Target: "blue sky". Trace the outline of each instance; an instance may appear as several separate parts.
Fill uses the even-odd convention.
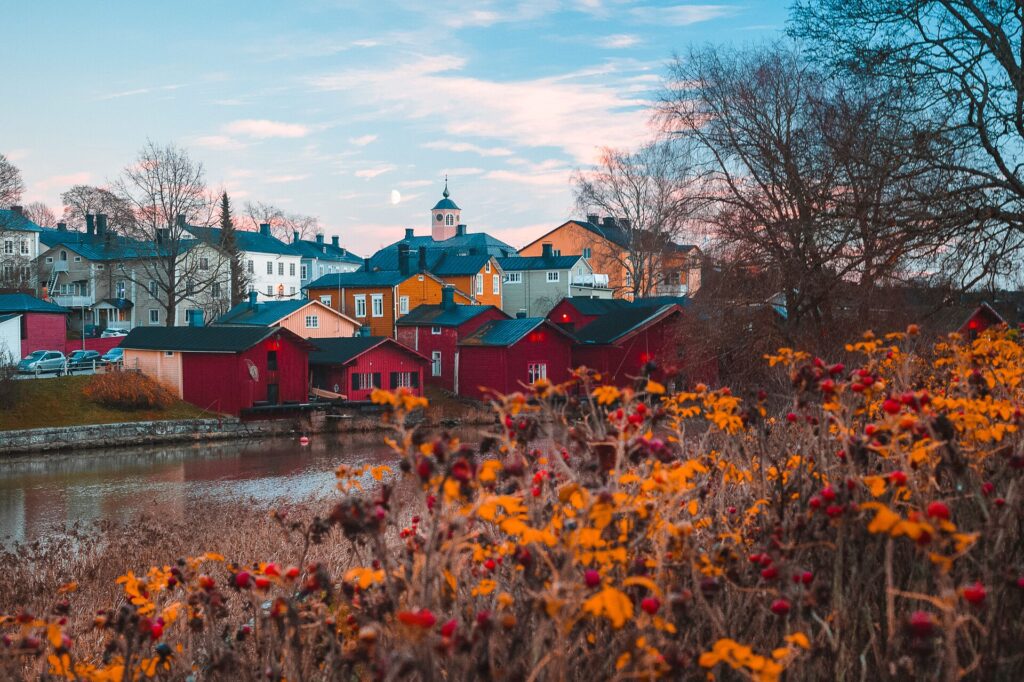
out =
[[[729,41],[745,43],[777,37],[785,24],[787,3],[780,0],[673,2],[605,0],[494,2],[462,0],[344,2],[328,0],[295,1],[41,2],[6,5],[0,56],[8,96],[0,130],[0,150],[21,168],[28,190],[24,202],[40,200],[59,210],[59,193],[74,183],[106,184],[130,161],[147,138],[180,144],[205,165],[210,186],[226,188],[239,208],[248,199],[273,203],[288,211],[315,215],[352,250],[366,254],[400,237],[404,227],[428,230],[430,208],[440,195],[445,173],[470,231],[486,230],[518,247],[574,214],[569,175],[593,161],[600,146],[631,147],[651,136],[645,105],[657,89],[668,59],[691,44]]]

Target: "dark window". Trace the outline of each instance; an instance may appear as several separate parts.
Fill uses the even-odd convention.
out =
[[[267,401],[271,404],[279,404],[279,388],[278,384],[268,384],[267,389]]]
[[[376,388],[382,388],[382,374],[376,371],[373,375],[373,386]]]
[[[351,387],[354,392],[360,390],[360,374],[356,373],[351,373]]]
[[[271,350],[267,352],[267,367],[268,371],[276,371],[278,368],[278,359],[276,350]]]

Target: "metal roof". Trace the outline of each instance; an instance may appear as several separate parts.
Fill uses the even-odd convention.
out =
[[[42,300],[28,294],[20,293],[14,294],[0,294],[0,313],[39,313],[68,314],[70,311],[51,302]]]
[[[414,274],[404,274],[397,270],[384,270],[367,272],[363,270],[353,272],[341,273],[330,273],[323,275],[304,287],[308,289],[319,288],[370,287],[384,287],[395,286],[410,278]]]
[[[9,209],[0,209],[0,230],[7,230],[29,232],[38,232],[42,231],[42,227],[20,213]]]
[[[630,306],[617,310],[612,314],[605,314],[574,333],[577,340],[581,343],[591,345],[600,345],[611,344],[634,332],[638,331],[670,314],[681,311],[681,307],[676,304],[641,306]]]
[[[276,334],[286,334],[312,347],[299,337],[286,330],[276,327],[230,326],[211,326],[201,327],[184,326],[180,327],[134,327],[119,345],[127,349],[191,352],[242,352]]]
[[[357,357],[383,344],[393,345],[396,349],[422,360],[426,359],[420,354],[388,337],[358,337],[321,338],[309,339],[316,348],[309,356],[309,365],[321,365],[328,364],[333,365],[349,363]]]
[[[470,249],[476,249],[477,253],[486,254],[500,258],[513,256],[517,254],[517,250],[510,245],[484,232],[468,232],[442,240],[434,240],[432,236],[413,236],[399,240],[381,249],[372,257],[371,264],[378,255],[393,251],[397,252],[399,244],[405,244],[409,246],[411,252],[416,253],[421,246],[427,248],[428,252],[434,249],[439,249],[454,255],[470,255]]]
[[[265,235],[260,232],[244,230],[235,230],[235,239],[237,248],[241,251],[260,253],[268,253],[289,256],[299,256],[300,254],[288,244],[270,235]],[[211,244],[220,244],[222,229],[218,228],[194,226],[188,225],[186,229],[201,240]]]
[[[457,327],[491,309],[505,313],[495,306],[455,304],[447,308],[440,304],[422,304],[403,316],[396,322],[397,326],[428,326]]]
[[[290,245],[297,255],[306,258],[348,263],[361,264],[363,259],[344,248],[336,247],[331,243],[312,240],[293,241]]]
[[[435,205],[432,210],[460,210],[458,206],[455,203],[455,202],[448,198],[444,198],[439,201]]]
[[[167,255],[167,250],[153,241],[136,240],[117,233],[93,234],[70,230],[44,229],[40,233],[40,242],[49,248],[63,247],[76,253],[91,261],[135,260],[158,257]],[[198,240],[181,240],[182,250],[187,250],[198,244]]]
[[[233,307],[216,320],[213,324],[218,325],[236,325],[269,326],[289,315],[307,306],[316,305],[314,301],[306,299],[258,302],[254,304],[247,301],[241,303]]]
[[[549,256],[522,256],[503,258],[499,258],[498,262],[503,271],[521,271],[568,270],[575,266],[582,257],[581,255]]]
[[[606,298],[578,297],[567,297],[562,300],[569,302],[579,313],[589,316],[602,315],[617,310],[628,307],[631,303],[624,299]]]
[[[507,347],[515,344],[536,328],[545,324],[563,333],[566,333],[547,322],[546,318],[539,317],[519,318],[504,320],[493,320],[486,323],[459,342],[459,345],[476,346],[494,346]]]

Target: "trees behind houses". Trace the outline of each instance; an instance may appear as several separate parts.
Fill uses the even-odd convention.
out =
[[[232,306],[237,305],[245,299],[248,283],[241,257],[241,252],[238,245],[235,226],[228,195],[226,191],[222,193],[220,205],[219,226],[221,230],[221,240],[220,245],[228,261],[230,288],[230,302]]]
[[[275,205],[259,201],[245,203],[244,214],[241,218],[243,229],[255,231],[263,224],[269,224],[272,236],[286,243],[292,243],[296,231],[301,239],[311,239],[322,230],[318,218],[298,213],[287,213]]]
[[[13,163],[8,160],[6,156],[0,153],[0,208],[7,208],[19,201],[24,191],[25,187],[20,171]]]
[[[81,231],[85,229],[87,215],[107,215],[108,227],[116,233],[125,234],[133,232],[135,219],[131,205],[108,188],[81,184],[73,186],[60,195],[64,208],[62,220],[72,229]]]

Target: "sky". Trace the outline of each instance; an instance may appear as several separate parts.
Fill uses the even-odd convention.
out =
[[[0,151],[21,169],[27,190],[22,202],[43,201],[60,212],[59,194],[74,183],[105,185],[117,177],[147,140],[178,144],[204,165],[209,186],[227,190],[238,211],[247,200],[269,202],[289,212],[318,216],[326,231],[356,253],[367,254],[400,238],[407,226],[427,234],[432,206],[440,198],[445,175],[469,231],[486,231],[518,248],[575,215],[570,176],[596,161],[601,147],[633,148],[653,136],[649,110],[672,56],[695,44],[730,42],[745,44],[778,38],[786,23],[786,0],[701,0],[694,2],[639,0],[531,0],[500,2],[481,0],[290,0],[180,0],[174,3],[105,1],[97,3],[42,1],[4,4],[5,30],[0,56],[7,96],[0,122]]]

